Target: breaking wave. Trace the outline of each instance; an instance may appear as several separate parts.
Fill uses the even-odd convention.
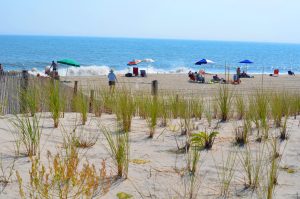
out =
[[[117,75],[118,74],[123,75],[129,72],[133,73],[132,72],[132,67],[129,67],[125,69],[119,70],[106,66],[99,66],[94,65],[90,66],[72,67],[66,68],[62,68],[58,70],[60,76],[103,76],[108,74],[111,69],[113,69]],[[149,67],[141,67],[138,69],[142,70],[146,70],[147,75],[148,74],[166,74],[170,73],[174,74],[189,73],[187,72],[191,69],[190,68],[184,67],[180,67],[168,70],[163,69],[159,69],[152,66],[147,66]],[[43,76],[46,76],[44,72],[45,71],[39,71],[35,68],[34,68],[28,72],[33,75],[41,74],[39,75]]]

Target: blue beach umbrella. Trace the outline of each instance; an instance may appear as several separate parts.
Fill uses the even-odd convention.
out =
[[[253,62],[249,60],[242,60],[244,61],[240,61],[239,63],[248,64],[252,64]]]
[[[203,59],[195,63],[195,65],[210,64],[213,64],[214,62],[210,60],[206,59]]]
[[[246,73],[248,68],[247,67],[248,64],[252,64],[255,63],[251,61],[246,59],[247,60],[245,60],[238,62],[246,65]]]

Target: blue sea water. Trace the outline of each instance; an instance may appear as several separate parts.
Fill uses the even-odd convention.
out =
[[[236,42],[208,41],[180,40],[146,39],[105,38],[79,37],[61,37],[39,36],[0,36],[0,61],[6,70],[16,70],[36,68],[39,71],[44,71],[45,66],[50,65],[51,61],[69,58],[76,60],[82,65],[80,68],[69,68],[68,75],[104,75],[108,72],[109,68],[113,68],[120,73],[126,73],[128,69],[127,63],[134,59],[141,59],[150,58],[156,61],[153,63],[142,63],[138,67],[147,69],[148,73],[184,73],[190,70],[195,70],[204,69],[208,72],[215,73],[224,73],[224,69],[225,63],[233,72],[237,66],[245,67],[237,62],[248,59],[255,63],[247,66],[249,73],[270,73],[277,67],[281,73],[286,74],[288,70],[292,70],[297,73],[300,73],[300,44],[260,43]],[[195,66],[194,63],[203,58],[213,60],[216,64],[201,66]],[[64,75],[66,71],[66,66],[60,65],[59,70],[60,74]]]

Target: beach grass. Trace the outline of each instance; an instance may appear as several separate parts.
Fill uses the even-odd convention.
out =
[[[227,85],[224,85],[219,87],[217,100],[218,106],[220,112],[220,116],[221,122],[224,122],[228,120],[229,119],[228,117],[231,109],[232,95],[233,97],[232,93],[229,89]]]
[[[108,145],[107,150],[113,160],[115,165],[117,169],[117,176],[120,178],[124,177],[126,179],[128,176],[129,156],[130,145],[129,144],[129,136],[128,132],[123,132],[119,130],[115,131],[110,130],[110,129],[103,126],[100,126],[101,129],[104,135]]]
[[[54,124],[54,128],[57,128],[59,124],[59,120],[62,108],[62,101],[63,101],[60,95],[60,91],[59,82],[54,80],[54,81],[49,83],[48,86],[48,93],[49,98],[47,101],[49,110],[51,113]]]
[[[25,115],[15,115],[15,118],[10,121],[14,125],[15,129],[15,133],[17,134],[17,139],[20,143],[17,144],[22,144],[25,150],[25,154],[28,156],[32,156],[39,155],[40,144],[40,140],[42,133],[41,129],[39,125],[40,118],[35,115],[31,118]]]

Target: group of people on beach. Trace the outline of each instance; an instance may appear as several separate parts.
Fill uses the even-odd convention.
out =
[[[191,81],[197,82],[200,83],[205,83],[205,79],[204,74],[212,75],[208,73],[205,73],[205,71],[201,70],[199,72],[195,72],[189,71],[188,75]],[[241,70],[240,67],[238,67],[234,76],[232,83],[237,84],[241,83],[240,78],[253,78],[253,76],[248,75],[244,70],[241,74]],[[224,78],[220,78],[216,73],[209,82],[216,83],[227,83],[225,79]]]

